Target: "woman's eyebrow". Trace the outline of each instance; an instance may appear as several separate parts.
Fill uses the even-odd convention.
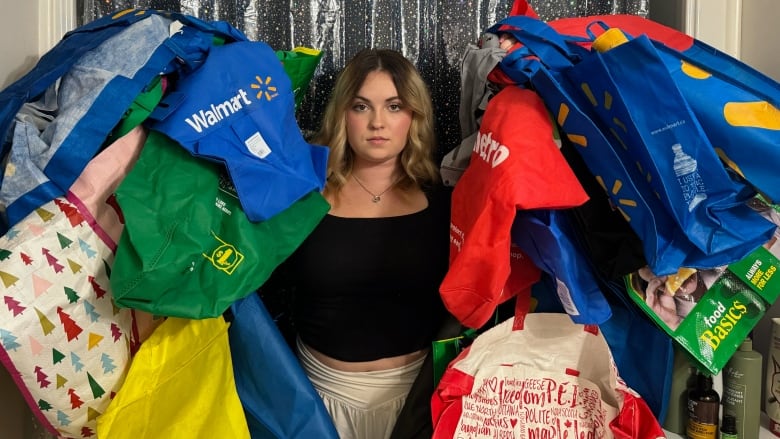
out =
[[[396,100],[400,100],[402,99],[398,96],[393,96],[386,99],[385,98],[385,102],[390,102]],[[372,102],[367,98],[363,97],[359,95],[356,95],[354,99],[358,99],[367,102]]]

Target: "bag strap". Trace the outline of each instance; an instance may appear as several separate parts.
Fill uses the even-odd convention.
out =
[[[534,55],[538,57],[544,64],[553,69],[563,69],[579,61],[580,56],[574,52],[563,36],[542,21],[526,16],[515,16],[505,18],[489,28],[487,32],[496,34],[508,33],[516,39]],[[517,55],[515,50],[506,55],[504,62],[511,62]]]
[[[521,330],[524,328],[525,318],[530,311],[531,301],[531,293],[530,288],[521,292],[515,297],[515,313],[512,328],[513,331],[517,330]]]

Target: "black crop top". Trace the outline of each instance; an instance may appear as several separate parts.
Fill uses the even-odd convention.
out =
[[[293,321],[300,337],[309,346],[333,358],[344,361],[368,361],[410,353],[429,346],[445,314],[438,289],[448,267],[449,233],[449,191],[443,188],[441,192],[429,197],[429,206],[418,213],[393,217],[373,218],[346,218],[327,215],[284,265],[294,277]]]

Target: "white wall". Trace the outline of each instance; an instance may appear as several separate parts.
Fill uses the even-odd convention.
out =
[[[6,86],[33,67],[37,61],[39,52],[38,41],[38,1],[0,0],[0,46],[0,88]]]
[[[30,70],[42,55],[57,43],[65,32],[74,28],[76,20],[75,11],[75,0],[0,0],[0,59],[0,88],[7,86]]]
[[[780,3],[776,0],[742,0],[742,29],[741,58],[744,62],[776,80],[780,81],[780,56],[778,56],[777,45],[780,40]]]
[[[780,59],[775,48],[780,38],[780,3],[776,0],[654,0],[651,5],[649,18],[685,32],[739,59],[754,68],[780,82]]]
[[[40,56],[52,47],[66,31],[75,26],[75,3],[71,0],[0,0],[0,68],[0,89],[4,88],[29,71],[37,62]],[[49,437],[35,419],[12,380],[4,367],[0,367],[0,422],[0,436],[4,439],[36,439]]]
[[[682,31],[732,56],[739,58],[741,49],[741,34],[742,20],[741,7],[745,0],[665,0],[652,2],[650,10],[650,19]]]

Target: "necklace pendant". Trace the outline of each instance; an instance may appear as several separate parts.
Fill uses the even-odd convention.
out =
[[[380,196],[375,195],[374,197],[373,195],[372,201],[373,203],[377,203],[381,201],[381,200]]]

